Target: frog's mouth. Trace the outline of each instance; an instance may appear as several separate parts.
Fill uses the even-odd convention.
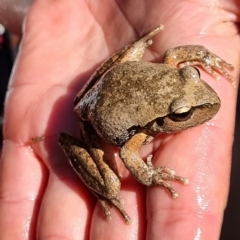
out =
[[[181,113],[171,113],[168,115],[164,117],[158,118],[153,121],[149,123],[145,126],[145,129],[148,129],[150,135],[151,134],[158,132],[162,132],[169,133],[182,131],[189,128],[200,125],[201,124],[209,120],[215,116],[218,111],[220,107],[220,104],[216,103],[217,104],[211,104],[207,103],[209,104],[204,104],[200,106],[194,107],[189,108],[189,110]]]

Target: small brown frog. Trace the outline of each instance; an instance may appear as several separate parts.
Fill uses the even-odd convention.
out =
[[[233,70],[232,66],[202,46],[196,45],[181,46],[168,50],[164,57],[164,63],[160,64],[141,61],[145,48],[152,44],[151,38],[163,29],[162,25],[157,27],[135,42],[109,58],[94,74],[76,97],[74,110],[80,121],[81,140],[78,140],[68,133],[64,132],[60,133],[59,142],[69,160],[70,164],[81,179],[99,200],[104,210],[106,219],[110,219],[110,205],[115,206],[123,216],[126,222],[130,223],[130,218],[122,206],[122,200],[119,194],[121,186],[119,177],[115,170],[107,163],[103,145],[110,144],[120,148],[120,156],[126,167],[139,182],[147,186],[160,185],[169,190],[173,198],[177,198],[177,193],[167,181],[175,180],[184,184],[188,183],[188,179],[175,175],[174,170],[164,167],[154,168],[151,162],[151,155],[147,160],[147,164],[142,160],[138,153],[139,148],[160,133],[171,133],[185,130],[203,123],[214,117],[220,107],[220,101],[214,90],[201,79],[199,71],[190,65],[200,65],[213,76],[218,77],[218,72],[232,82],[232,78],[225,69]]]

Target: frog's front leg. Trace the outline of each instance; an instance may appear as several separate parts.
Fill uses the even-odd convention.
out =
[[[103,160],[103,152],[97,148],[96,150],[92,149],[90,153],[84,148],[82,143],[66,132],[62,132],[59,136],[59,143],[66,155],[68,159],[70,164],[80,178],[86,185],[94,194],[98,198],[107,219],[110,219],[110,210],[109,205],[115,206],[124,218],[127,223],[131,223],[131,219],[122,207],[122,203],[123,201],[119,195],[121,185],[120,181],[117,176],[109,167]]]
[[[152,157],[153,156],[149,156],[146,163],[141,159],[138,153],[139,148],[144,144],[146,139],[149,136],[144,133],[138,133],[131,138],[120,150],[120,156],[124,163],[126,167],[139,182],[143,184],[148,186],[161,185],[169,190],[173,198],[177,198],[178,194],[170,184],[165,181],[169,180],[173,180],[178,181],[184,184],[188,184],[188,179],[178,176],[176,176],[174,171],[166,167],[162,167],[154,168],[151,161]]]
[[[225,68],[233,72],[234,68],[234,67],[213,53],[211,52],[203,46],[199,45],[184,45],[186,46],[181,46],[167,50],[164,57],[164,63],[174,68],[178,67],[181,68],[184,66],[189,65],[199,65],[203,67],[208,73],[212,75],[216,78],[219,78],[219,73],[222,75],[234,85],[234,81],[232,77],[226,72]]]

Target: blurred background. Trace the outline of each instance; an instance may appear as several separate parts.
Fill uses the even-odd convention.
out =
[[[220,240],[240,240],[240,207],[238,206],[238,202],[240,205],[240,186],[239,188],[240,178],[239,170],[240,168],[240,152],[238,147],[240,140],[240,125],[238,124],[240,120],[240,99],[238,96],[238,101],[236,121],[235,137],[235,141],[233,147],[233,156],[231,176],[231,183],[228,204],[225,212],[223,225]],[[7,89],[7,86],[13,64],[15,58],[17,54],[18,47],[20,39],[18,35],[10,34],[0,23],[0,152],[1,154],[2,140],[3,111],[5,94]]]
[[[2,135],[3,115],[3,108],[4,100],[8,82],[12,67],[14,59],[13,53],[13,49],[17,50],[17,44],[14,45],[16,46],[11,46],[11,43],[13,43],[12,39],[10,39],[10,36],[3,26],[3,25],[0,24],[0,149],[2,145]]]

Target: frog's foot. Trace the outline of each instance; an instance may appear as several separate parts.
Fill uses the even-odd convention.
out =
[[[138,153],[139,149],[145,141],[148,135],[144,133],[137,133],[121,148],[120,152],[120,156],[124,163],[126,167],[137,180],[141,183],[147,186],[161,185],[169,190],[173,198],[176,198],[178,195],[171,185],[166,182],[168,180],[172,180],[177,181],[184,184],[188,184],[188,179],[175,175],[175,173],[172,169],[165,167],[154,168],[151,161],[152,155],[148,156],[146,164],[141,158]]]
[[[199,45],[185,45],[187,46],[182,46],[171,49],[170,49],[165,53],[164,62],[165,63],[172,67],[179,67],[181,68],[188,65],[199,65],[203,67],[207,72],[213,76],[218,79],[220,76],[220,74],[224,76],[227,80],[231,82],[234,87],[235,83],[232,77],[226,70],[227,69],[233,72],[234,68],[231,64],[230,64],[225,61],[218,56],[211,52],[203,46]]]
[[[124,209],[123,209],[122,205],[123,201],[120,197],[120,199],[114,198],[116,199],[111,199],[110,201],[113,206],[117,209],[124,219],[127,224],[131,224],[131,219]]]
[[[149,155],[147,159],[147,164],[148,166],[154,173],[152,177],[152,185],[160,185],[167,189],[172,194],[170,195],[174,198],[178,198],[178,194],[175,190],[170,184],[165,181],[167,180],[172,180],[177,181],[183,184],[188,184],[189,182],[190,181],[186,178],[179,176],[175,175],[175,171],[170,168],[166,167],[164,167],[154,168],[153,164],[152,163],[152,155]]]
[[[160,32],[164,29],[164,25],[159,25],[148,33],[146,34],[137,41],[138,42],[144,42],[146,43],[146,47],[152,44],[153,40],[152,42],[152,37],[159,33]]]
[[[202,60],[203,61],[197,60],[199,61],[189,61],[179,64],[180,69],[181,68],[188,65],[199,65],[203,67],[206,71],[217,79],[221,78],[220,77],[220,74],[224,76],[228,81],[230,81],[233,86],[235,86],[235,83],[232,77],[225,69],[225,68],[233,72],[234,68],[231,64],[229,64],[219,57],[214,54],[210,52],[206,52],[206,54]]]
[[[110,208],[113,206],[117,209],[124,219],[127,224],[131,224],[131,219],[124,209],[123,210],[122,204],[123,206],[124,201],[120,196],[116,196],[113,198],[107,199],[104,198],[100,195],[93,192],[96,197],[97,197],[100,204],[104,212],[104,215],[105,217],[108,221],[112,219],[111,218]]]
[[[104,217],[105,215],[106,220],[109,220],[107,221],[111,220],[110,206],[108,202],[104,200],[100,200],[100,199],[98,200],[104,212]]]
[[[131,224],[131,219],[124,209],[122,207],[123,200],[120,197],[115,199],[105,200],[99,199],[99,202],[101,206],[103,209],[105,218],[109,221],[110,219],[111,221],[111,216],[110,209],[112,206],[116,207],[119,212],[122,216],[127,224]]]
[[[109,64],[111,64],[111,67],[118,64],[123,63],[127,61],[140,61],[142,58],[146,48],[152,44],[153,42],[152,38],[164,29],[164,27],[163,25],[159,25],[148,33],[143,36],[139,39],[133,43],[129,45],[124,48],[119,52],[115,53],[111,58],[106,61],[102,67],[103,68],[105,68],[107,65],[109,70]]]

